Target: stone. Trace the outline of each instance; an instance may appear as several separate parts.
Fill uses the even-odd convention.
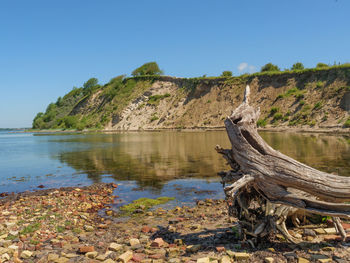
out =
[[[109,250],[116,252],[117,252],[122,249],[123,246],[120,244],[115,243],[111,243],[109,247]]]
[[[323,228],[317,228],[314,230],[318,235],[322,235],[326,234],[326,232]]]
[[[103,263],[115,263],[115,261],[111,259],[106,259],[108,260],[103,261]]]
[[[186,252],[196,253],[197,252],[200,250],[201,246],[200,244],[195,244],[197,245],[190,245],[186,247]]]
[[[135,262],[140,262],[145,258],[145,254],[138,253],[134,253],[136,254],[133,254],[132,260]]]
[[[309,263],[310,261],[309,260],[302,257],[298,257],[298,263]]]
[[[182,244],[183,246],[183,240],[181,239],[176,239],[175,238],[174,243],[181,246]]]
[[[324,247],[320,250],[325,251],[333,251],[336,249],[333,247],[331,247],[327,246],[329,247]]]
[[[225,251],[225,247],[219,246],[217,248],[216,246],[216,251],[219,252],[224,252]]]
[[[164,246],[165,243],[163,239],[161,238],[157,238],[151,243],[151,247],[160,247]]]
[[[87,257],[91,259],[93,259],[97,257],[98,253],[99,252],[94,251],[92,252],[88,252],[84,255]]]
[[[10,260],[10,256],[6,253],[2,255],[1,258],[1,259],[5,261],[9,261]]]
[[[170,258],[177,256],[180,250],[180,249],[176,247],[173,247],[168,249],[168,253]]]
[[[337,234],[337,232],[335,228],[324,228],[324,231],[327,232],[325,233],[329,235],[333,235]]]
[[[206,257],[202,258],[197,259],[197,261],[195,262],[200,263],[210,263],[210,261],[209,257]]]
[[[304,234],[305,236],[309,236],[316,237],[316,232],[314,230],[310,229],[304,229]]]
[[[92,252],[95,251],[94,246],[82,246],[80,247],[79,248],[79,252],[82,253]]]
[[[273,263],[274,261],[275,260],[271,257],[265,257],[264,262],[267,263]]]
[[[169,261],[169,263],[181,263],[181,260],[177,258],[171,258]]]
[[[100,261],[104,261],[106,259],[107,255],[105,253],[104,255],[102,254],[100,255],[98,255],[95,259]]]
[[[307,236],[306,239],[308,241],[313,241],[314,239],[315,238],[311,236]]]
[[[124,253],[118,257],[118,261],[120,261],[124,263],[125,263],[131,260],[133,256],[133,252],[132,251],[128,251]]]
[[[18,251],[19,247],[15,245],[10,245],[9,247],[8,245],[8,250],[12,252],[17,251]]]
[[[48,255],[47,260],[50,261],[54,261],[58,259],[60,257],[58,256],[60,255],[51,253],[49,254]]]
[[[56,258],[55,263],[65,263],[69,261],[69,259],[65,257],[61,257],[57,259]]]
[[[139,239],[133,238],[132,237],[129,241],[130,246],[133,246],[141,244],[140,243]]]
[[[94,227],[93,226],[85,225],[84,228],[87,232],[91,232],[94,231]]]
[[[22,251],[22,252],[20,256],[21,258],[26,259],[30,258],[33,254],[33,252],[26,250]]]
[[[250,258],[250,254],[243,252],[236,252],[235,254],[234,252],[234,257],[237,261],[248,260]]]
[[[74,253],[67,253],[69,254],[64,254],[64,256],[70,259],[73,258],[78,257],[78,255]],[[63,256],[63,253],[62,254]]]
[[[145,233],[149,233],[151,230],[152,229],[148,226],[146,225],[141,228],[141,232]]]
[[[226,252],[229,257],[234,258],[235,252],[231,251],[232,250],[227,250]]]
[[[220,259],[220,263],[231,263],[230,257],[226,256],[224,256]]]
[[[333,260],[328,257],[324,255],[320,254],[314,254],[312,255],[311,256],[311,260],[317,261],[320,262],[332,262],[330,261]]]

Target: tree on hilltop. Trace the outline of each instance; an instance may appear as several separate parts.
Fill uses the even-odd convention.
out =
[[[221,75],[221,76],[226,77],[231,77],[233,75],[232,72],[233,71],[223,71]]]
[[[295,65],[294,63],[291,69],[292,70],[303,70],[304,69],[304,65],[300,62],[296,62]]]
[[[271,63],[269,63],[265,65],[261,68],[261,72],[267,72],[276,71],[280,71],[279,67],[278,66]]]
[[[161,70],[156,62],[149,62],[147,63],[146,63],[134,70],[132,73],[133,76],[153,75],[162,75],[163,73],[163,71]]]
[[[327,64],[323,63],[318,63],[316,66],[316,68],[325,68],[329,67]]]

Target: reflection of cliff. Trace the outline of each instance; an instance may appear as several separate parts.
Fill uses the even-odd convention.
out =
[[[260,133],[263,138],[269,145],[287,155],[299,161],[317,169],[322,170],[329,173],[333,172],[343,176],[350,176],[350,145],[347,141],[347,138],[340,136],[333,136],[318,134],[304,134],[282,133],[267,133]]]
[[[134,180],[138,182],[140,186],[151,186],[159,189],[164,181],[182,177],[215,177],[218,171],[226,169],[225,162],[216,152],[214,148],[216,144],[228,145],[228,143],[225,132],[190,132],[186,133],[172,132],[145,132],[143,133],[127,133],[86,135],[85,137],[70,138],[68,143],[83,143],[91,145],[89,149],[82,151],[62,152],[58,155],[58,159],[63,163],[65,163],[78,171],[86,173],[90,179],[96,182],[100,181],[101,174],[111,174],[114,179],[119,180]]]

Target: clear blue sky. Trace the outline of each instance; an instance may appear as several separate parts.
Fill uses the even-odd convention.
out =
[[[0,127],[30,127],[36,112],[45,111],[47,105],[66,93],[74,86],[80,86],[91,77],[97,77],[101,84],[120,74],[129,74],[134,69],[145,62],[157,61],[166,74],[180,77],[211,76],[219,75],[224,70],[231,70],[236,75],[246,71],[258,71],[265,63],[272,62],[283,68],[288,68],[297,61],[303,62],[306,67],[314,67],[317,62],[332,63],[337,62],[344,63],[350,61],[350,0],[344,0],[225,0],[143,0],[134,1],[100,0],[91,1],[87,0],[0,0]]]

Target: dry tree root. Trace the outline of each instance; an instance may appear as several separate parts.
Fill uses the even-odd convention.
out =
[[[279,232],[290,242],[296,243],[299,241],[290,235],[286,226],[286,221],[288,217],[297,227],[300,223],[297,215],[298,211],[332,217],[335,227],[345,241],[346,235],[339,218],[350,218],[350,205],[343,202],[350,202],[350,178],[322,172],[299,162],[271,148],[258,134],[256,123],[260,114],[260,109],[255,109],[249,105],[250,90],[248,85],[245,91],[243,103],[225,121],[226,130],[233,149],[226,149],[216,146],[216,151],[226,159],[232,170],[219,173],[229,205],[229,213],[233,214],[239,219],[240,233],[243,239],[249,238],[257,242],[272,232]]]

